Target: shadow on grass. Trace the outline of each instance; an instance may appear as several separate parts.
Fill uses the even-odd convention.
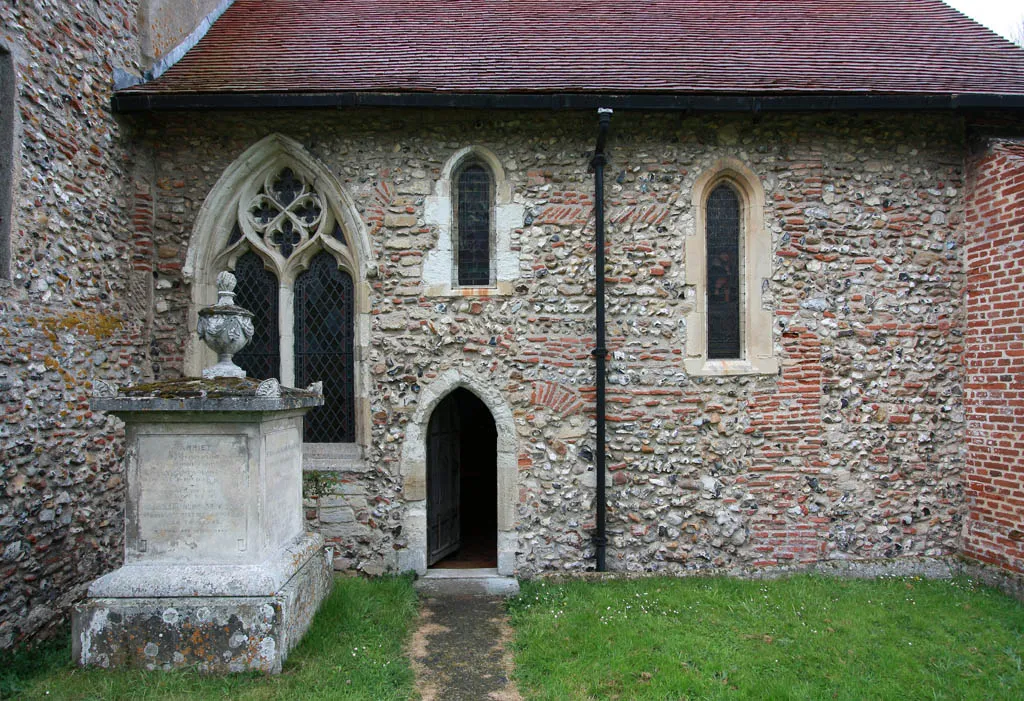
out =
[[[0,658],[0,698],[49,699],[332,699],[407,699],[413,696],[413,675],[404,656],[404,646],[416,617],[418,603],[409,577],[368,580],[359,578],[337,578],[332,593],[324,603],[300,645],[291,652],[280,675],[272,676],[255,673],[221,676],[203,676],[194,671],[164,672],[88,669],[79,668],[70,662],[70,634],[35,647],[21,649]]]

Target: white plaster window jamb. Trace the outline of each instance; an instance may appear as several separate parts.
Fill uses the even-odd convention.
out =
[[[512,249],[512,236],[515,229],[521,228],[525,212],[524,205],[512,202],[511,188],[500,161],[490,150],[475,145],[459,150],[448,159],[439,178],[435,183],[432,195],[426,198],[424,206],[425,223],[437,231],[436,247],[427,252],[423,265],[423,277],[424,293],[428,296],[445,297],[507,296],[513,294],[514,283],[519,274],[519,252]],[[493,180],[492,229],[492,246],[491,261],[493,284],[489,287],[460,287],[457,282],[455,256],[457,248],[454,238],[454,221],[453,182],[463,166],[471,162],[480,163],[488,169]]]
[[[692,205],[696,227],[685,238],[685,273],[687,282],[694,290],[694,303],[691,311],[686,314],[686,356],[684,362],[688,374],[702,376],[768,375],[778,374],[779,365],[774,353],[772,311],[765,308],[763,300],[765,287],[771,279],[772,251],[771,232],[765,225],[765,197],[763,187],[757,175],[741,162],[731,157],[720,160],[698,177],[692,189]],[[741,357],[736,359],[709,359],[707,348],[707,303],[706,202],[712,191],[724,182],[732,186],[740,197],[741,211]]]

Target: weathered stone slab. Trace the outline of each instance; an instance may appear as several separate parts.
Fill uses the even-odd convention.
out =
[[[332,563],[319,548],[278,592],[267,596],[199,596],[120,598],[92,598],[75,608],[73,619],[73,657],[78,664],[104,667],[130,667],[167,670],[189,667],[207,673],[255,671],[279,673],[290,650],[298,643],[332,584]]]
[[[142,434],[137,437],[139,494],[137,506],[137,551],[149,558],[198,560],[247,550],[249,537],[250,458],[245,435],[198,434]]]
[[[263,446],[264,465],[263,469],[264,481],[261,494],[265,495],[263,519],[269,543],[283,543],[304,529],[302,510],[302,458],[301,423],[265,433]]]
[[[119,598],[197,596],[269,596],[282,589],[295,573],[297,567],[323,550],[324,540],[321,534],[306,533],[262,562],[255,564],[130,563],[96,580],[89,586],[88,596],[99,598]]]
[[[126,413],[128,496],[126,508],[126,563],[233,564],[258,564],[303,533],[302,496],[301,410],[296,411],[207,414],[186,410],[174,413]]]

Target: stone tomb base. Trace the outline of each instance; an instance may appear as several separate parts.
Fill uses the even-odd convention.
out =
[[[194,668],[206,673],[221,673],[259,670],[270,673],[279,673],[288,654],[308,628],[319,605],[331,590],[332,576],[329,550],[324,552],[320,537],[306,537],[310,541],[291,551],[292,557],[300,552],[308,557],[295,573],[275,592],[263,595],[223,596],[111,597],[93,596],[76,607],[73,617],[73,657],[78,663],[103,667],[132,667],[150,669]],[[110,589],[121,590],[128,576],[118,570],[119,577],[108,580]],[[103,592],[102,578],[90,588],[90,594]]]
[[[280,672],[288,652],[299,641],[331,587],[331,560],[325,555],[322,535],[305,533],[302,505],[302,414],[323,402],[320,391],[283,388],[275,381],[259,382],[242,378],[221,378],[213,380],[186,379],[111,390],[93,399],[92,408],[117,414],[125,423],[127,494],[125,512],[125,565],[91,583],[87,600],[73,611],[73,655],[80,665],[158,669],[191,668],[210,673],[251,671]]]

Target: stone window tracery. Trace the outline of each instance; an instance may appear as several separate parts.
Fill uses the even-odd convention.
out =
[[[261,189],[250,201],[247,208],[246,222],[254,235],[285,259],[289,258],[295,250],[319,234],[321,226],[324,222],[324,211],[320,196],[309,184],[290,167],[285,167],[277,171],[268,173]]]
[[[306,416],[315,435],[306,434],[304,454],[332,460],[360,460],[370,437],[369,374],[364,364],[369,350],[369,280],[378,272],[365,223],[349,193],[331,170],[307,152],[303,145],[284,134],[272,133],[252,144],[225,168],[203,203],[192,231],[181,274],[190,287],[189,330],[195,330],[199,310],[217,301],[216,278],[221,271],[232,270],[237,276],[236,302],[254,312],[254,343],[234,358],[253,378],[277,377],[283,385],[304,386],[316,381],[323,382],[327,408],[316,408]],[[185,373],[195,376],[217,359],[191,332],[183,361]],[[320,411],[330,419],[313,418]]]
[[[254,339],[234,359],[253,378],[279,377],[283,384],[303,386],[320,380],[324,385],[325,404],[307,414],[303,440],[309,443],[338,443],[355,441],[354,310],[355,291],[344,230],[310,177],[291,164],[272,168],[243,188],[237,203],[237,211],[224,248],[215,258],[222,266],[232,269],[237,279],[236,302],[254,313]]]

